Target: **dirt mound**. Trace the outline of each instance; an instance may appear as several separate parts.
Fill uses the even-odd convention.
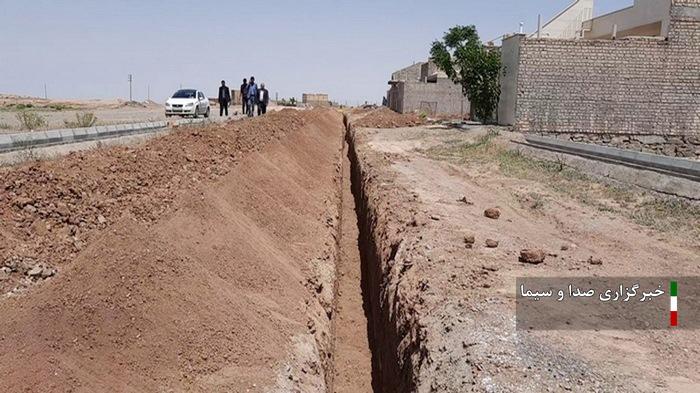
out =
[[[139,221],[153,221],[169,208],[176,194],[199,187],[201,182],[215,180],[227,174],[242,154],[263,147],[270,141],[306,124],[310,115],[295,111],[282,111],[253,121],[235,122],[201,128],[184,129],[137,147],[117,147],[108,149],[73,153],[59,160],[32,163],[17,167],[0,168],[0,218],[0,263],[16,256],[29,256],[52,266],[72,260],[98,230],[103,229],[127,212]],[[0,281],[0,291],[5,291],[15,282],[11,280]]]
[[[14,294],[0,297],[0,391],[71,391],[163,391],[260,390],[278,380],[322,389],[324,378],[324,338],[329,336],[323,291],[309,289],[309,282],[327,282],[322,268],[334,260],[333,224],[336,216],[337,168],[342,127],[339,116],[331,111],[281,111],[261,118],[175,132],[138,147],[122,147],[76,153],[62,159],[0,169],[0,264],[42,266],[59,271],[51,278],[29,277],[24,267],[0,271],[1,290]],[[307,331],[313,325],[316,337]]]
[[[372,110],[357,120],[354,125],[358,127],[369,128],[390,128],[409,127],[419,125],[424,123],[424,120],[414,113],[406,114],[400,114],[391,110],[386,107],[379,107],[378,109]]]

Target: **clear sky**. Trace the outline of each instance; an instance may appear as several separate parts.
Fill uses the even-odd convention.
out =
[[[457,24],[475,24],[484,42],[517,30],[519,22],[524,21],[526,31],[535,31],[539,12],[545,22],[573,0],[434,0],[430,1],[332,0],[255,1],[157,0],[64,0],[0,0],[0,92],[43,97],[45,82],[50,98],[128,98],[127,74],[134,74],[134,99],[145,100],[149,84],[152,99],[162,101],[180,86],[198,88],[213,96],[222,78],[231,86],[239,86],[243,77],[254,75],[258,81],[265,82],[273,97],[300,97],[303,92],[327,92],[333,100],[355,104],[366,101],[380,103],[392,71],[427,58],[431,42],[441,37],[444,31]],[[597,0],[595,14],[599,15],[632,4],[634,0]]]

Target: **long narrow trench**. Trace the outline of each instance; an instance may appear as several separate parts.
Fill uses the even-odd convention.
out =
[[[331,391],[338,393],[355,393],[372,392],[372,356],[368,336],[368,323],[363,305],[361,256],[360,258],[358,217],[351,185],[351,166],[348,155],[348,144],[344,143],[343,155],[341,231],[339,240],[340,248],[337,268],[335,329],[334,344],[334,371],[333,382]]]

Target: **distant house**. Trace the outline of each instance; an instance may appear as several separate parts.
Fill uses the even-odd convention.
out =
[[[309,105],[322,106],[326,106],[330,105],[328,94],[318,93],[303,93],[302,96],[302,103]]]
[[[429,115],[458,115],[469,114],[470,106],[468,99],[462,93],[461,86],[452,82],[445,73],[439,70],[435,63],[430,62],[420,62],[397,71],[392,74],[391,79],[388,83],[391,87],[387,92],[387,103],[389,108],[400,113],[423,112]]]

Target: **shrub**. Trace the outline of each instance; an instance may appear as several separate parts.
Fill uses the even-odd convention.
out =
[[[16,114],[16,117],[20,124],[20,128],[24,130],[33,130],[48,126],[47,121],[41,116],[33,112],[21,111]]]
[[[83,113],[76,113],[76,121],[64,121],[65,126],[69,128],[80,128],[91,127],[95,125],[97,118],[94,113],[88,112]]]
[[[286,106],[295,107],[297,106],[296,98],[292,97],[289,99],[282,99],[278,101],[278,105],[282,106]]]
[[[70,105],[61,103],[55,103],[47,105],[47,108],[58,111],[73,109]]]

